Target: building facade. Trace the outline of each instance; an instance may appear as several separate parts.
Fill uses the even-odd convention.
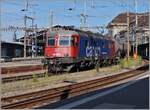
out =
[[[136,27],[136,22],[135,18],[136,14],[134,13],[129,13],[129,34],[130,50],[136,50],[134,49],[136,44],[139,45],[140,45],[144,44],[149,43],[149,17],[148,12],[146,13],[137,13],[137,25]],[[127,50],[127,13],[122,13],[117,16],[108,24],[107,28],[110,36],[111,36],[116,39],[119,43],[120,44],[120,48],[124,48],[122,49]]]
[[[8,57],[9,58],[23,57],[23,49],[24,47],[22,43],[16,42],[10,42],[2,41],[1,44],[1,57],[4,58]]]

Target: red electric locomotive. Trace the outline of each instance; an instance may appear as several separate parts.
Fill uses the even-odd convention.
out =
[[[55,31],[54,31],[49,34],[51,35],[47,37],[47,40],[45,50],[45,57],[47,60],[48,67],[49,71],[70,71],[67,69],[71,69],[73,66],[76,60],[77,55],[78,51],[78,47],[79,37],[77,33],[73,31],[68,31],[70,30],[66,31],[62,30],[57,31],[59,30]]]
[[[46,63],[48,66],[48,70],[51,71],[69,71],[73,68],[79,69],[80,67],[89,66],[89,67],[94,66],[98,63],[102,63],[108,61],[114,61],[115,58],[116,60],[117,54],[117,49],[113,40],[107,38],[100,34],[95,34],[91,32],[87,32],[75,29],[65,29],[61,27],[57,28],[54,28],[47,36],[45,51],[45,55]]]

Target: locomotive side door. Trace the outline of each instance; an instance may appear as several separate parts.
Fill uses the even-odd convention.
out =
[[[79,40],[79,36],[77,35],[72,35],[71,38],[71,49],[72,57],[77,57],[78,56],[78,52]]]

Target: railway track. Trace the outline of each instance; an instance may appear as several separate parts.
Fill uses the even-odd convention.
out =
[[[2,103],[2,108],[5,109],[15,109],[32,108],[36,108],[43,105],[55,102],[61,100],[71,97],[86,93],[92,91],[96,90],[113,83],[127,79],[141,74],[145,72],[149,69],[149,65],[145,65],[143,66],[133,70],[115,75],[105,77],[96,79],[83,82],[77,83],[68,84],[68,85],[51,89],[50,89],[28,93],[15,96],[7,97],[1,99]]]
[[[31,66],[32,65],[28,66],[15,67],[11,68],[2,68],[2,75],[7,73],[8,74],[17,74],[15,75],[7,77],[2,77],[2,83],[7,83],[17,81],[31,79],[35,76],[32,74],[35,74],[36,76],[36,78],[40,78],[45,76],[46,71],[46,67],[45,69],[42,65],[33,65]],[[150,62],[149,61],[144,59],[143,58],[143,62],[146,64]],[[30,74],[25,74],[29,72],[30,72]],[[24,75],[23,72],[26,72]],[[35,73],[35,72],[39,72],[36,74]],[[18,74],[22,74],[20,75],[16,75]],[[40,71],[43,70],[42,72]],[[51,74],[50,72],[49,75]]]
[[[28,65],[18,66],[4,67],[1,68],[1,74],[13,74],[26,72],[35,71],[45,69],[42,67],[44,66],[40,64],[38,65]]]
[[[47,70],[44,68],[44,70],[42,69],[43,70],[41,73],[41,70],[36,70],[39,71],[36,75],[35,72],[36,72],[35,69],[31,70],[29,71],[31,71],[30,74],[25,74],[19,75],[16,74],[20,74],[22,73],[17,73],[15,74],[17,75],[6,77],[2,77],[2,83],[7,83],[17,81],[31,79],[35,76],[32,74],[35,74],[37,79],[38,78],[44,77]],[[48,75],[52,75],[55,73],[48,73]],[[83,68],[85,69],[81,70],[81,71],[85,71],[88,69]],[[66,72],[64,72],[59,73],[62,74]]]
[[[34,71],[32,74],[24,75],[17,76],[7,77],[3,77],[2,79],[2,83],[7,83],[17,81],[30,79],[34,78],[34,74],[33,75]],[[45,71],[41,72],[40,72],[36,74],[35,73],[36,77],[36,78],[40,78],[45,76]]]
[[[36,75],[36,78],[44,77],[46,72],[47,72],[47,69],[44,67],[40,65],[36,65],[34,66],[32,67],[34,68],[31,68],[32,66],[28,69],[26,69],[27,67],[26,68],[21,67],[20,69],[19,66],[17,70],[14,69],[16,68],[11,68],[6,71],[12,70],[10,71],[12,72],[7,74],[13,74],[13,73],[17,75],[15,75],[6,77],[2,77],[2,83],[7,83],[17,81],[31,79],[35,76],[32,74],[34,74]],[[52,75],[56,73],[48,73],[48,75]],[[84,69],[80,71],[85,71],[88,69],[83,68],[85,69],[81,68]],[[67,73],[65,72],[60,72],[60,74]],[[20,73],[17,73],[18,69]],[[23,74],[24,71],[29,71],[24,73]],[[27,73],[30,71],[30,74]],[[21,69],[23,68],[23,72]],[[39,72],[37,73],[36,74],[35,73],[35,72]],[[13,72],[17,71],[16,72],[16,73]],[[2,76],[4,73],[3,71],[3,73]],[[37,71],[36,69],[37,67]],[[74,72],[73,70],[72,72]],[[18,75],[19,74],[21,75]]]
[[[6,83],[16,81],[22,80],[31,79],[34,77],[34,73],[37,78],[42,77],[43,77],[45,76],[46,68],[42,66],[44,65],[39,64],[33,65],[32,64],[30,65],[15,66],[9,67],[3,67],[1,68],[2,72],[1,75],[2,73],[2,83]]]

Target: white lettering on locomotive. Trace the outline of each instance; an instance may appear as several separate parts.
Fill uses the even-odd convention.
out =
[[[88,46],[86,49],[86,56],[89,57],[96,56],[97,58],[100,54],[100,50],[101,51],[100,47]]]

